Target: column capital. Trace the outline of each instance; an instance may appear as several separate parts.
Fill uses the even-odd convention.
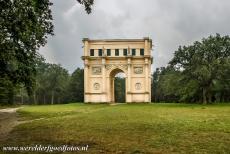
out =
[[[89,64],[84,64],[85,68],[89,68]]]

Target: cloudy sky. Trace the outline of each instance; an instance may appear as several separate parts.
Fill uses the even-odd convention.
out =
[[[172,57],[174,52],[178,47],[180,45],[187,45],[192,43],[196,40],[199,40],[212,34],[219,33],[222,35],[230,35],[230,0],[96,0],[91,14],[89,15],[84,11],[84,7],[78,4],[76,0],[51,0],[53,3],[52,10],[54,21],[55,31],[55,36],[49,38],[47,45],[45,47],[41,48],[39,52],[46,58],[47,62],[60,64],[71,72],[72,72],[78,67],[83,67],[83,63],[80,57],[83,55],[82,42],[82,38],[87,37],[93,39],[130,38],[138,38],[149,37],[153,39],[154,49],[152,53],[154,58],[153,69],[166,65]]]

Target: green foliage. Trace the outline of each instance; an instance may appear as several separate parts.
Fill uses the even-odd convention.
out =
[[[67,70],[62,67],[61,66],[61,65],[45,63],[44,61],[40,61],[36,68],[37,69],[36,82],[36,86],[33,97],[31,97],[30,101],[31,101],[35,104],[51,104],[66,103],[79,101],[77,102],[83,102],[84,100],[84,70],[79,68],[78,68],[70,75]]]
[[[216,36],[209,36],[208,38],[204,38],[201,42],[196,41],[193,45],[181,47],[175,52],[173,59],[169,62],[169,66],[160,70],[159,69],[155,72],[154,77],[158,80],[154,79],[156,85],[155,90],[156,94],[163,93],[164,97],[161,101],[168,97],[167,101],[175,101],[176,96],[176,101],[197,102],[203,101],[204,105],[208,102],[210,103],[214,101],[219,102],[225,101],[229,101],[230,99],[228,95],[226,95],[230,93],[230,63],[229,65],[230,57],[230,40],[229,36],[225,36],[221,37],[218,33]]]
[[[12,104],[14,100],[13,99],[14,92],[15,88],[13,86],[12,82],[6,78],[0,78],[0,100],[2,104]]]
[[[70,78],[70,82],[69,82],[67,91],[68,95],[67,93],[67,97],[66,99],[70,102],[83,102],[84,100],[84,69],[77,68],[72,74]]]
[[[42,58],[37,52],[40,47],[45,45],[47,41],[47,37],[50,35],[53,35],[53,31],[54,27],[52,23],[52,16],[50,6],[53,4],[48,0],[0,0],[0,76],[0,103],[13,103],[15,95],[18,89],[15,87],[25,87],[28,94],[34,97],[34,103],[36,99],[35,88],[40,92],[45,91],[46,85],[43,86],[39,80],[36,75],[37,71],[36,66],[40,62]],[[56,78],[55,73],[60,71],[65,74],[58,66],[54,65],[53,64],[54,70],[53,74],[49,74],[53,80],[49,85],[53,84],[56,93],[62,91],[63,87],[56,87],[58,82],[61,82],[59,78]],[[91,8],[93,4],[93,0],[76,0],[85,7],[87,13],[91,13]]]
[[[40,104],[42,101],[44,104],[48,103],[48,100],[50,100],[50,104],[59,103],[63,101],[64,101],[64,97],[66,94],[66,90],[69,80],[69,75],[67,70],[63,68],[59,65],[55,64],[51,64],[42,62],[41,64],[37,66],[38,73],[36,77],[36,89],[34,92],[34,103],[36,104],[38,100]]]
[[[125,84],[125,78],[117,77],[115,77],[114,86],[115,90],[114,88],[115,98],[115,102],[124,103],[126,98],[125,95],[126,91],[125,87],[126,89]]]
[[[80,4],[84,5],[85,9],[88,14],[90,14],[92,10],[92,5],[94,4],[94,0],[77,0]]]
[[[0,87],[6,89],[3,91],[15,91],[14,87],[20,84],[24,85],[26,87],[28,94],[32,94],[33,89],[35,81],[35,77],[36,71],[35,66],[37,61],[40,57],[37,52],[40,46],[45,46],[48,35],[53,35],[52,17],[50,8],[51,4],[48,0],[43,0],[39,1],[35,0],[22,0],[18,1],[16,0],[12,1],[8,0],[0,0],[0,62],[1,86],[10,84],[12,88],[11,90],[9,86],[5,87]],[[12,99],[11,95],[8,99]],[[8,83],[6,84],[2,82]]]

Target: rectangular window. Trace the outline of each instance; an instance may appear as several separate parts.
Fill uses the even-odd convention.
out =
[[[140,49],[140,55],[143,56],[144,56],[144,49]]]
[[[90,49],[90,56],[94,56],[94,49]]]
[[[115,56],[119,56],[119,49],[115,49]]]
[[[99,49],[98,52],[98,56],[102,56],[102,49]]]
[[[132,56],[135,56],[136,54],[136,49],[132,49]]]
[[[127,56],[127,49],[123,49],[123,55],[126,56]]]
[[[111,56],[111,49],[107,49],[107,56]]]

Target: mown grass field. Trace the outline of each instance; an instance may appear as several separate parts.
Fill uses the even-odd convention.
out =
[[[112,105],[102,105],[82,104],[74,103],[76,104],[55,105],[33,106],[26,106],[18,111],[21,120],[26,120],[27,122],[20,124],[11,132],[10,137],[3,145],[33,145],[37,144],[48,145],[89,145],[88,151],[79,153],[160,153],[204,153],[210,154],[215,153],[230,153],[230,104],[208,105],[170,104],[134,104]]]

